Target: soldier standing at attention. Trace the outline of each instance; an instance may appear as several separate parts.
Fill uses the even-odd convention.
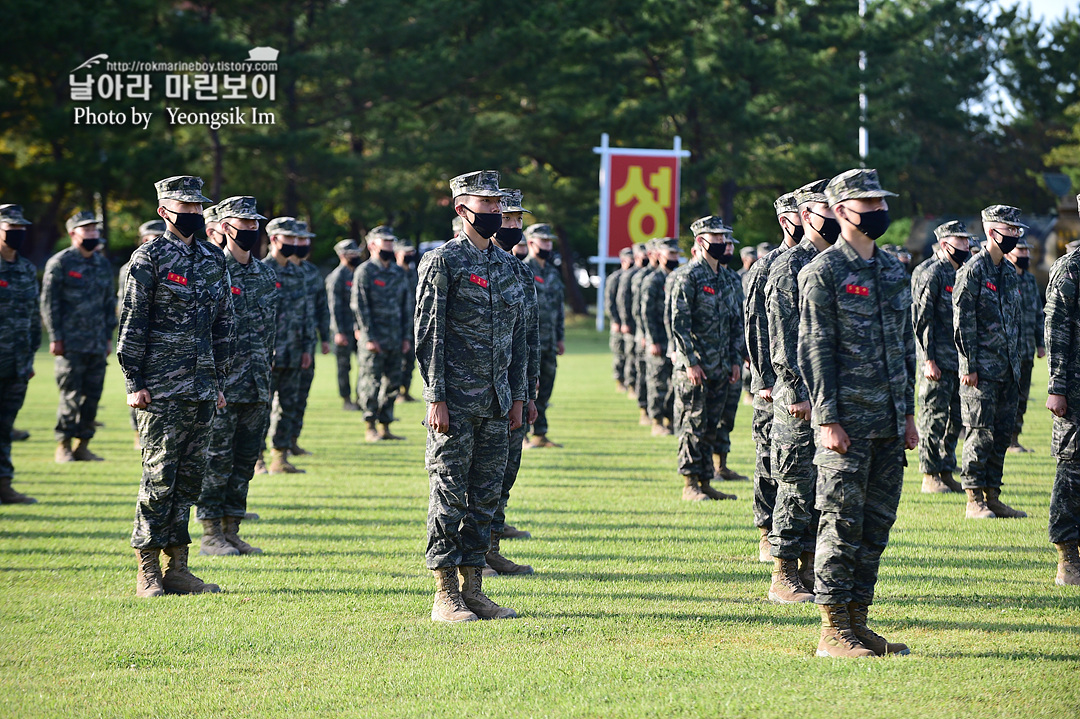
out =
[[[41,296],[42,319],[50,338],[50,353],[56,356],[55,374],[60,396],[55,436],[58,443],[54,460],[59,463],[75,461],[102,461],[87,448],[95,433],[95,422],[107,365],[106,360],[112,349],[111,333],[117,322],[111,268],[107,259],[95,251],[100,242],[99,219],[91,212],[78,212],[67,219],[66,228],[72,239],[72,246],[57,253],[46,263]],[[72,439],[79,439],[76,448],[72,450]]]
[[[417,269],[417,254],[415,245],[407,240],[397,239],[394,243],[395,258],[398,265],[405,272],[410,308],[414,308],[418,278]],[[400,393],[396,401],[408,403],[417,401],[410,393],[412,380],[416,364],[415,357],[415,348],[411,343],[411,331],[408,336],[410,341],[408,350],[404,352],[402,358],[401,381]],[[410,309],[410,317],[414,310]]]
[[[647,375],[649,406],[649,414],[653,424],[652,436],[669,436],[673,434],[673,420],[674,391],[672,383],[673,364],[669,356],[668,324],[665,320],[666,298],[665,287],[669,274],[680,267],[680,250],[677,237],[654,240],[659,263],[657,269],[643,280],[641,292],[642,300],[640,312],[647,355]]]
[[[330,320],[329,307],[324,289],[324,281],[318,268],[309,258],[312,243],[317,234],[310,232],[307,222],[297,221],[297,226],[307,240],[298,244],[296,255],[293,257],[304,276],[306,289],[317,336],[320,352],[324,355],[329,354],[331,336],[329,328]],[[293,456],[303,456],[313,454],[298,445],[298,439],[302,430],[309,395],[314,376],[315,366],[313,361],[309,367],[301,369],[300,379],[299,400],[293,424],[293,436],[289,451]],[[317,341],[313,341],[308,349],[314,359]]]
[[[217,205],[212,205],[207,207],[203,211],[205,229],[205,233],[208,240],[223,251],[226,251],[226,241],[218,223]]]
[[[388,226],[377,226],[366,236],[370,257],[355,270],[351,298],[359,356],[359,401],[367,425],[366,438],[368,442],[405,439],[391,433],[390,426],[394,419],[394,405],[401,387],[401,372],[404,352],[411,348],[413,329],[413,304],[404,270],[395,263],[394,243],[396,239]]]
[[[744,384],[740,381],[729,387],[716,436],[716,442],[713,448],[714,456],[714,469],[716,476],[725,481],[746,481],[750,478],[729,468],[727,462],[731,447],[730,434],[734,427]],[[745,294],[743,290],[743,278],[728,266],[734,251],[734,245],[739,244],[729,227],[723,229],[729,237],[729,254],[720,260],[720,273],[725,282],[724,293],[734,295],[736,305],[737,339],[740,349],[741,367],[746,367],[748,358],[745,346],[743,308],[745,301]]]
[[[817,656],[854,657],[910,653],[906,645],[888,642],[867,627],[868,608],[873,602],[881,555],[886,547],[901,493],[906,449],[915,449],[918,440],[914,419],[914,346],[910,316],[911,299],[907,272],[896,258],[874,245],[890,224],[885,196],[896,196],[880,187],[875,169],[854,169],[831,179],[824,192],[841,228],[842,239],[819,255],[799,273],[800,330],[798,352],[801,375],[808,388],[818,440],[814,463],[818,469],[816,503],[821,515],[816,549],[815,600],[821,607],[822,627]]]
[[[501,226],[501,196],[497,171],[486,170],[458,176],[449,181],[456,214],[464,219],[462,236],[424,254],[420,264],[415,326],[417,360],[424,383],[423,397],[428,404],[426,464],[430,485],[426,564],[435,576],[437,588],[431,614],[432,621],[455,622],[516,617],[516,613],[493,602],[482,592],[482,571],[490,544],[491,519],[500,501],[510,433],[520,427],[527,391],[528,353],[523,293],[508,257],[489,241]]]
[[[773,251],[760,255],[743,278],[744,296],[744,329],[746,350],[749,357],[750,391],[753,396],[752,438],[755,442],[756,460],[754,479],[754,523],[759,529],[758,562],[773,563],[768,535],[773,523],[773,515],[776,498],[776,482],[772,475],[770,454],[771,430],[773,419],[773,388],[776,378],[772,365],[768,322],[765,298],[765,287],[771,267],[780,255],[798,244],[804,233],[794,193],[787,193],[774,200],[774,209],[785,240]]]
[[[359,411],[359,405],[353,401],[353,385],[350,379],[352,360],[358,350],[354,333],[354,320],[350,302],[354,272],[360,263],[361,251],[356,242],[350,238],[338,242],[334,248],[339,260],[339,266],[329,273],[325,281],[326,294],[330,317],[329,322],[333,338],[337,369],[338,390],[345,411]],[[359,393],[359,376],[356,387]]]
[[[714,471],[712,459],[717,430],[729,386],[739,382],[742,364],[741,307],[736,294],[724,292],[726,282],[719,265],[723,257],[730,257],[732,242],[720,218],[706,215],[690,225],[699,251],[697,258],[679,269],[671,276],[670,295],[671,341],[674,346],[675,426],[680,428],[678,455],[678,470],[685,483],[682,496],[685,501],[737,498],[711,488]]]
[[[1044,333],[1044,311],[1042,295],[1034,276],[1030,271],[1030,245],[1025,239],[1021,238],[1014,249],[1007,256],[1017,269],[1021,304],[1020,327],[1020,372],[1018,402],[1013,432],[1007,452],[1015,453],[1032,452],[1019,443],[1018,438],[1022,430],[1030,394],[1031,378],[1035,355],[1042,359],[1046,353],[1043,339]]]
[[[548,424],[546,412],[555,381],[558,357],[564,353],[564,287],[560,271],[550,262],[553,242],[557,237],[552,228],[546,224],[532,224],[523,232],[531,254],[525,263],[533,274],[538,308],[540,348],[539,363],[539,387],[535,401],[537,416],[531,427],[532,436],[523,448],[556,448],[561,446],[548,439]]]
[[[26,229],[31,223],[24,218],[21,206],[14,204],[0,205],[0,504],[31,504],[38,501],[13,489],[14,468],[11,459],[11,434],[15,419],[24,402],[28,382],[34,375],[33,364],[34,356],[41,342],[41,318],[36,270],[32,263],[19,255],[27,234]]]
[[[963,487],[952,477],[957,468],[955,450],[962,423],[961,418],[958,369],[959,363],[953,331],[953,296],[957,270],[969,259],[971,235],[961,221],[949,221],[934,229],[938,249],[937,257],[919,265],[912,274],[913,307],[912,312],[919,371],[918,384],[918,421],[920,470],[923,474],[922,493],[964,493]]]
[[[982,223],[987,236],[986,250],[963,265],[957,272],[953,295],[954,315],[954,338],[958,353],[961,413],[966,432],[962,456],[962,485],[967,494],[966,518],[1026,518],[1026,513],[1014,509],[1000,501],[1004,458],[1012,436],[1019,391],[1020,363],[1020,283],[1015,267],[1006,257],[1023,235],[1026,226],[1019,222],[1020,210],[1014,207],[995,205],[982,210]]]
[[[278,217],[269,221],[266,228],[270,243],[269,254],[262,261],[276,273],[278,294],[276,329],[275,335],[276,343],[271,382],[272,409],[269,429],[272,445],[269,473],[304,473],[286,459],[295,435],[293,426],[300,401],[301,371],[310,368],[314,362],[311,351],[316,343],[314,313],[303,272],[294,260],[297,250],[307,240],[295,217]]]
[[[636,368],[636,392],[640,412],[639,425],[647,427],[651,425],[648,413],[649,406],[647,356],[644,333],[644,321],[641,315],[641,290],[644,280],[658,269],[657,253],[655,247],[655,237],[644,244],[646,253],[646,265],[630,278],[629,298],[631,303],[630,312],[634,327],[633,340],[634,360]]]
[[[640,392],[637,357],[637,343],[634,336],[636,331],[632,298],[632,287],[633,277],[647,268],[649,263],[647,249],[644,244],[637,244],[632,248],[634,265],[622,275],[616,297],[619,309],[624,351],[626,358],[626,375],[627,397],[637,401],[643,417],[647,418],[645,395]]]
[[[201,204],[211,201],[201,194],[202,181],[199,177],[175,176],[154,183],[159,203],[158,213],[168,225],[164,235],[137,248],[132,255],[120,322],[118,356],[125,378],[128,405],[137,409],[144,464],[131,543],[139,559],[136,597],[156,597],[166,592],[182,594],[220,591],[217,585],[204,583],[188,570],[189,508],[197,500],[207,468],[207,449],[213,413],[227,406],[223,393],[232,355],[232,307],[229,276],[222,253],[210,243],[194,237],[205,227]],[[163,576],[158,555],[163,551],[170,560]]]
[[[610,322],[609,333],[609,346],[612,352],[613,374],[616,384],[616,390],[621,393],[625,393],[627,388],[626,381],[626,357],[624,349],[621,327],[622,323],[617,300],[618,290],[622,279],[633,265],[633,254],[631,248],[623,248],[619,254],[621,266],[608,276],[605,283],[604,304]]]

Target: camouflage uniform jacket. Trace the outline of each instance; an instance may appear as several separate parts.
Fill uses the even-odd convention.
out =
[[[750,365],[751,377],[751,391],[755,396],[764,389],[772,388],[777,380],[772,366],[770,342],[766,304],[765,288],[771,268],[779,256],[788,250],[787,245],[783,244],[757,260],[743,277],[744,297],[744,338]]]
[[[671,271],[658,268],[642,280],[640,315],[642,322],[644,339],[647,346],[653,344],[657,344],[663,354],[667,354],[669,339],[668,330],[669,322],[665,321],[665,313],[666,299],[665,288]]]
[[[152,399],[175,399],[191,401],[215,400],[218,390],[223,392],[232,357],[233,310],[230,280],[222,251],[208,242],[195,239],[190,247],[172,233],[167,233],[142,245],[133,252],[123,299],[117,353],[129,393],[147,388]]]
[[[415,316],[416,359],[424,382],[423,398],[430,403],[446,401],[449,412],[461,412],[474,417],[506,416],[513,401],[527,401],[527,380],[528,351],[523,308],[524,295],[508,257],[491,244],[486,251],[479,250],[466,238],[458,238],[424,254],[419,267],[419,280]]]
[[[46,264],[42,285],[41,302],[42,320],[52,342],[63,341],[66,351],[104,355],[113,329],[117,324],[112,273],[109,263],[100,253],[95,252],[85,259],[78,248],[70,247],[55,254]]]
[[[1034,357],[1037,349],[1044,347],[1044,309],[1042,297],[1036,280],[1029,270],[1018,275],[1021,301],[1020,354],[1021,359],[1030,360]]]
[[[313,319],[318,340],[313,340],[308,350],[314,356],[316,341],[333,342],[330,333],[330,312],[324,288],[324,281],[317,266],[309,260],[303,260],[298,264],[304,274],[306,286],[311,306],[313,310]]]
[[[330,314],[329,322],[330,332],[344,334],[352,341],[355,322],[351,306],[351,295],[353,284],[354,270],[347,265],[340,265],[329,273],[325,281],[326,299]]]
[[[604,298],[604,306],[610,319],[613,328],[617,329],[617,326],[622,324],[617,297],[620,281],[625,272],[622,268],[618,268],[606,278]]]
[[[1080,252],[1075,250],[1058,259],[1051,268],[1046,294],[1045,317],[1045,336],[1049,374],[1048,393],[1066,397],[1067,407],[1065,417],[1054,417],[1052,435],[1052,455],[1059,459],[1072,460],[1080,459]]]
[[[643,271],[644,268],[634,266],[624,271],[620,278],[619,284],[616,295],[616,301],[618,308],[620,319],[620,324],[628,325],[630,334],[634,334],[636,330],[633,317],[632,294],[632,287],[633,277]]]
[[[705,259],[696,259],[672,273],[670,303],[671,340],[675,351],[674,363],[676,368],[685,369],[692,366],[700,366],[708,378],[725,377],[730,373],[731,366],[742,363],[741,318],[741,304],[739,295],[730,291],[730,284],[721,267],[715,273]]]
[[[26,259],[17,255],[13,263],[0,259],[0,377],[10,377],[27,378],[33,368],[34,356],[41,343],[41,318],[36,268]]]
[[[956,374],[959,364],[953,332],[953,296],[956,279],[956,270],[949,259],[941,258],[920,264],[912,275],[912,288],[913,296],[912,319],[918,357],[922,361],[933,360],[941,371]]]
[[[274,357],[278,299],[277,278],[273,268],[252,258],[246,265],[239,263],[230,252],[226,252],[226,265],[231,281],[230,290],[234,310],[233,331],[233,357],[224,392],[228,402],[243,403],[270,402],[270,378]]]
[[[385,348],[398,349],[404,340],[411,340],[413,332],[413,300],[409,293],[406,274],[400,266],[390,262],[384,269],[378,257],[372,257],[357,268],[354,274],[350,304],[354,314],[355,326],[361,333],[360,343],[375,341]]]
[[[742,278],[737,272],[722,264],[719,267],[721,279],[726,281],[726,294],[730,294],[734,302],[735,311],[734,323],[738,356],[738,363],[742,364],[748,358],[745,341],[745,328],[743,312],[745,301],[745,294],[743,290]]]
[[[509,264],[518,279],[524,298],[524,308],[526,339],[528,350],[527,381],[528,395],[529,399],[535,400],[538,393],[538,382],[540,374],[541,353],[538,297],[537,286],[532,269],[525,261],[518,258],[511,253],[506,253],[505,261]]]
[[[116,304],[115,312],[118,319],[121,312],[123,301],[123,296],[126,286],[128,277],[130,273],[130,260],[122,265],[119,271],[119,277],[117,285]]]
[[[786,408],[790,405],[810,401],[810,394],[800,372],[799,361],[800,300],[799,279],[800,272],[820,253],[809,239],[804,238],[798,245],[776,259],[769,271],[765,289],[769,336],[772,348],[771,359],[775,376],[774,405]]]
[[[999,266],[995,267],[988,251],[983,251],[966,262],[957,272],[953,295],[954,317],[954,338],[958,353],[958,371],[960,375],[978,372],[980,379],[995,380],[1017,380],[1020,375],[1020,304],[1019,279],[1014,265],[1004,257]]]
[[[629,292],[631,321],[636,348],[640,351],[641,343],[645,336],[644,320],[641,315],[641,306],[642,286],[646,279],[654,273],[658,271],[656,267],[650,265],[635,273],[630,279],[630,288]]]
[[[538,309],[540,346],[544,349],[553,349],[557,342],[563,342],[565,333],[564,308],[565,295],[563,282],[559,269],[550,262],[545,262],[543,268],[535,258],[530,257],[524,261],[534,279]]]
[[[278,290],[274,368],[279,369],[300,369],[303,354],[310,352],[316,341],[315,331],[314,312],[303,271],[290,260],[281,267],[271,253],[261,261],[273,270],[277,278],[275,286]]]
[[[903,437],[905,429],[905,415],[914,415],[915,355],[910,313],[911,301],[908,274],[898,259],[878,249],[868,263],[843,238],[821,253],[799,273],[800,318],[799,369],[808,388],[816,425],[840,423],[851,438]]]

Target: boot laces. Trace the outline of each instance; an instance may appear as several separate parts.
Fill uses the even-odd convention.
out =
[[[781,578],[793,589],[799,588],[806,589],[802,585],[801,579],[798,573],[798,560],[784,560],[782,563],[782,571]]]

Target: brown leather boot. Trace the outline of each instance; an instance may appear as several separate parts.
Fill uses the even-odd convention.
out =
[[[71,443],[71,439],[67,438],[59,442],[54,454],[54,461],[57,463],[66,463],[76,461],[72,451]]]
[[[616,391],[620,393],[626,393],[627,389],[622,381],[616,380]]]
[[[815,596],[804,587],[798,573],[798,559],[775,558],[771,584],[768,594],[768,600],[781,604],[788,604],[812,602]]]
[[[709,497],[702,491],[697,475],[684,475],[685,485],[682,494],[683,501],[708,501]]]
[[[949,471],[947,472],[941,472],[939,476],[941,480],[949,489],[953,493],[964,494],[965,491],[960,483],[953,478],[953,472]]]
[[[501,536],[501,539],[528,539],[532,537],[530,532],[518,529],[512,525],[506,524],[504,526],[504,530]]]
[[[532,567],[528,565],[520,565],[510,560],[501,554],[500,541],[501,537],[493,535],[491,549],[485,554],[485,560],[489,568],[494,571],[497,575],[516,575],[531,574],[535,572]],[[485,576],[491,576],[485,573]]]
[[[476,567],[458,566],[461,579],[461,596],[466,606],[477,616],[482,619],[499,619],[514,618],[518,615],[513,609],[506,607],[501,607],[485,595],[482,590],[482,567]]]
[[[136,549],[135,551],[138,562],[136,593],[137,598],[147,598],[160,596],[164,594],[162,582],[162,575],[159,560],[160,549]]]
[[[728,453],[717,453],[719,468],[717,473],[720,478],[725,481],[746,481],[750,478],[727,467],[727,461]]]
[[[162,587],[166,593],[176,594],[216,593],[221,591],[218,585],[204,582],[199,578],[192,574],[188,568],[188,557],[189,547],[185,545],[164,548],[164,553],[169,560],[162,577]]]
[[[995,514],[987,505],[985,500],[983,488],[965,489],[967,495],[966,518],[974,519],[996,518]]]
[[[944,483],[940,474],[936,473],[923,474],[921,493],[931,494],[940,493],[951,493],[950,488]]]
[[[215,518],[200,520],[203,527],[203,533],[200,544],[200,555],[219,556],[236,556],[241,553],[228,542],[223,532],[221,524],[223,520]]]
[[[460,592],[456,566],[431,570],[436,580],[436,589],[431,615],[432,621],[450,623],[476,621],[480,618],[466,606]]]
[[[88,449],[89,439],[78,439],[73,453],[72,453],[76,461],[103,461],[103,458],[95,454]]]
[[[244,517],[225,517],[222,521],[224,539],[242,555],[257,554],[263,553],[260,548],[250,545],[238,536],[238,530]]]
[[[768,538],[770,528],[766,527],[758,527],[760,534],[758,548],[758,562],[763,563],[773,563],[773,558],[771,555],[771,544]]]
[[[819,657],[854,658],[875,656],[874,652],[862,644],[855,635],[851,625],[847,604],[837,604],[835,605],[820,605],[822,617],[821,637],[816,653]]]
[[[264,460],[263,453],[261,452],[255,464],[254,470],[254,474],[260,475],[264,475],[268,474],[268,470]]]
[[[1018,440],[1018,434],[1013,434],[1008,449],[1007,447],[1007,452],[1012,453],[1026,453],[1031,451],[1020,444]]]
[[[382,423],[378,432],[380,440],[396,441],[405,440],[405,437],[396,435],[391,432],[389,423]]]
[[[799,568],[798,573],[804,587],[812,594],[814,593],[815,577],[815,571],[814,566],[816,557],[815,552],[805,551],[801,553],[799,560]]]
[[[1076,544],[1060,543],[1055,544],[1059,554],[1059,559],[1055,584],[1061,586],[1080,586],[1080,553]]]
[[[287,459],[287,450],[275,448],[271,450],[271,462],[268,469],[270,475],[286,473],[305,473],[305,470],[300,469],[291,464]]]
[[[897,655],[909,655],[910,651],[906,644],[890,642],[870,629],[867,625],[868,605],[856,602],[848,603],[848,609],[852,630],[862,645],[870,649],[876,656]]]
[[[986,505],[994,514],[997,518],[1024,518],[1028,516],[1025,512],[1013,508],[1000,501],[1000,488],[985,488],[983,491]]]
[[[737,499],[737,495],[722,493],[711,486],[711,479],[701,479],[699,483],[702,492],[709,498],[713,500],[733,500]]]
[[[12,477],[2,477],[0,480],[0,504],[32,504],[38,501],[34,498],[20,493],[12,488]]]
[[[288,453],[294,456],[311,456],[313,453],[305,449],[298,445],[297,439],[294,439],[288,451]]]
[[[651,421],[645,408],[641,408],[639,416],[639,425],[642,426],[647,427],[651,425]]]
[[[373,443],[378,442],[382,440],[382,438],[378,430],[377,430],[375,421],[368,421],[365,436],[366,442]]]

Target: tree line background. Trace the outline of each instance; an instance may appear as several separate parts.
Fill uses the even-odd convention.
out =
[[[745,244],[777,239],[772,199],[806,182],[857,166],[858,91],[863,82],[869,97],[869,166],[879,168],[884,185],[901,195],[890,203],[894,218],[971,215],[992,201],[1014,204],[1029,212],[1048,213],[1056,203],[1040,177],[1045,170],[1066,172],[1080,186],[1080,17],[1073,13],[1047,24],[1034,21],[1023,6],[999,11],[987,0],[871,0],[865,21],[857,16],[857,0],[556,0],[514,4],[489,0],[280,0],[191,1],[99,0],[93,3],[3,0],[7,33],[0,59],[0,201],[21,203],[35,224],[26,255],[39,265],[64,242],[63,220],[77,209],[104,209],[110,253],[122,259],[134,244],[137,225],[154,216],[153,181],[174,174],[200,174],[212,199],[251,193],[263,214],[307,217],[318,234],[313,257],[326,260],[335,241],[386,223],[413,241],[446,239],[451,231],[447,178],[472,169],[498,168],[507,186],[521,187],[536,220],[554,224],[565,256],[595,253],[598,157],[590,151],[605,131],[618,146],[668,147],[677,133],[693,155],[683,163],[681,219],[721,214]],[[167,102],[159,89],[147,104],[94,100],[93,111],[122,110],[132,104],[156,114],[149,128],[74,125],[67,75],[87,58],[104,51],[114,60],[243,60],[254,45],[278,48],[277,102],[259,108],[276,112],[274,126],[169,126],[164,105],[195,111],[225,110],[235,102]],[[866,73],[858,70],[858,49],[869,53]]]

